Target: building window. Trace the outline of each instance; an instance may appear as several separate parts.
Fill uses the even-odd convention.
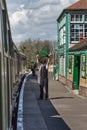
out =
[[[83,39],[83,25],[81,24],[71,24],[71,41],[80,41],[80,39]]]
[[[71,21],[74,21],[74,15],[71,15]]]
[[[87,15],[85,15],[85,21],[87,21]]]
[[[63,26],[60,31],[60,45],[64,44],[66,40],[66,31],[65,26]]]
[[[82,55],[81,60],[81,76],[84,78],[86,78],[86,56],[84,55]]]
[[[76,15],[76,21],[82,21],[82,15]]]
[[[75,15],[71,15],[71,21],[82,21],[82,15],[80,14],[73,14]]]
[[[71,42],[74,41],[79,41],[87,37],[87,24],[71,24]]]
[[[85,24],[84,33],[85,31],[84,37],[87,38],[87,24]]]
[[[72,73],[72,56],[69,56],[69,73]]]

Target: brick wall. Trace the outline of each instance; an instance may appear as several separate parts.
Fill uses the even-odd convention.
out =
[[[79,95],[86,97],[87,97],[87,87],[80,86],[79,89]]]
[[[73,85],[72,81],[71,81],[67,79],[66,84],[69,88],[70,89],[72,90],[73,89]]]
[[[66,78],[61,76],[59,76],[59,81],[60,81],[64,84],[66,84]]]
[[[59,76],[59,82],[60,80],[63,84],[67,85],[68,88],[72,90],[73,88],[73,82],[65,78],[66,77]]]

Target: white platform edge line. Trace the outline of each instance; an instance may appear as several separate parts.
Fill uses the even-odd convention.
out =
[[[27,79],[27,77],[32,73],[29,73],[25,78],[22,85],[20,93],[19,100],[18,110],[17,123],[17,130],[23,130],[23,97],[24,91],[25,83]]]

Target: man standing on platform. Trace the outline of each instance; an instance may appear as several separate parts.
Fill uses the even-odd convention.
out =
[[[45,86],[45,98],[47,101],[48,97],[48,65],[45,59],[43,62],[42,60],[42,63],[40,67],[40,98],[38,99],[43,99],[43,90]]]

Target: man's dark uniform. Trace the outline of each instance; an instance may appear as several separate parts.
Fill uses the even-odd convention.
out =
[[[48,97],[48,70],[44,64],[41,68],[40,73],[40,99],[43,99],[43,89],[45,86],[45,99],[49,98]]]

